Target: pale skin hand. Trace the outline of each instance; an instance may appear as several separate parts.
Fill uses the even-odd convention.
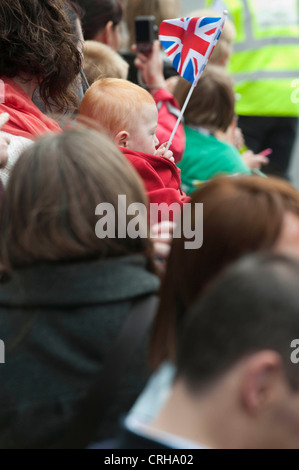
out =
[[[255,154],[251,151],[247,151],[242,154],[242,157],[246,165],[251,169],[256,169],[260,170],[263,166],[268,164],[270,160],[266,157],[258,154]]]
[[[8,147],[10,143],[10,139],[8,137],[0,135],[0,169],[4,169],[6,165],[8,160]],[[9,115],[6,113],[2,113],[4,114],[0,114],[0,130],[7,123],[9,119]]]
[[[155,263],[159,273],[162,275],[165,274],[168,258],[171,250],[171,246],[173,238],[174,231],[176,227],[175,223],[167,221],[158,224],[151,227],[151,238],[154,245],[154,256],[156,260]]]
[[[250,149],[242,154],[243,160],[249,169],[254,170],[261,170],[261,168],[269,163],[269,159],[264,156],[259,154],[255,154]],[[233,144],[240,152],[245,144],[245,140],[241,129],[236,126],[233,130]]]
[[[160,46],[160,42],[158,40],[154,42],[152,52],[147,56],[139,52],[135,61],[135,66],[141,71],[143,80],[145,84],[149,87],[151,93],[154,94],[154,93],[158,87],[162,88],[166,88],[166,82],[164,77],[163,68],[163,60],[161,54]],[[136,51],[136,46],[133,46],[131,50]]]
[[[157,149],[156,156],[159,156],[167,159],[175,163],[174,157],[173,156],[173,152],[170,150],[166,150],[168,143],[169,142],[167,142],[163,144]]]
[[[245,144],[245,141],[242,130],[238,127],[236,127],[234,132],[233,141],[234,146],[238,149],[237,150],[241,151]]]
[[[231,125],[228,129],[226,133],[220,132],[222,131],[217,131],[215,134],[216,137],[236,147],[240,151],[244,144],[244,138],[242,132],[236,125],[236,120],[234,120]],[[254,170],[261,170],[262,166],[266,165],[270,162],[268,158],[259,154],[254,154],[250,149],[242,154],[243,161],[249,169]]]
[[[173,95],[177,86],[178,82],[180,78],[179,76],[175,76],[168,78],[166,81],[166,86],[169,92]]]

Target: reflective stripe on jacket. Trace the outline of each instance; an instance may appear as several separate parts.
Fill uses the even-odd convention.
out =
[[[233,75],[236,85],[236,91],[240,96],[237,106],[237,112],[241,115],[280,116],[298,116],[299,110],[299,0],[236,0],[207,0],[207,6],[214,6],[218,8],[227,8],[237,30],[237,35],[234,47],[234,52],[231,58],[230,70]]]

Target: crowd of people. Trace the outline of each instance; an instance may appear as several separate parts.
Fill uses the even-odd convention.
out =
[[[299,354],[292,345],[299,336],[299,193],[288,179],[287,169],[292,144],[281,145],[286,121],[293,127],[296,116],[254,114],[267,81],[265,73],[255,87],[237,81],[236,96],[236,55],[245,53],[241,21],[230,2],[205,2],[209,8],[225,4],[230,14],[218,43],[195,90],[169,149],[167,143],[192,85],[178,75],[163,53],[158,39],[153,41],[150,53],[140,52],[136,44],[135,17],[153,15],[158,28],[162,21],[183,16],[179,0],[2,0],[0,4],[0,339],[5,346],[5,358],[0,359],[0,449],[80,448],[117,449],[299,448]],[[269,133],[272,123],[280,137],[254,139],[259,125]],[[190,12],[190,17],[218,16],[214,9]],[[238,109],[246,109],[246,89],[252,104],[251,114],[238,116]],[[270,35],[259,37],[250,39],[269,47]],[[192,245],[191,239],[201,238],[200,247]],[[248,10],[243,26],[248,33]]]

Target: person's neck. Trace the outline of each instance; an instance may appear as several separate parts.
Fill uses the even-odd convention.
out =
[[[37,86],[37,84],[36,80],[25,80],[27,81],[22,80],[20,77],[15,77],[11,79],[16,83],[16,84],[22,88],[24,92],[28,95],[31,100],[33,96],[33,94]]]
[[[233,145],[233,135],[230,127],[226,132],[219,130],[218,129],[215,133],[215,137],[219,140],[223,142],[225,142],[231,145]]]
[[[230,403],[225,403],[217,391],[210,390],[201,397],[191,395],[182,382],[177,382],[173,387],[172,393],[166,405],[158,416],[149,426],[154,430],[159,430],[196,443],[209,448],[220,449],[241,448],[246,441],[246,437],[239,430],[245,429],[242,417],[240,420],[236,409],[230,409]],[[232,424],[231,416],[236,417]],[[230,430],[228,431],[228,421],[230,425]]]

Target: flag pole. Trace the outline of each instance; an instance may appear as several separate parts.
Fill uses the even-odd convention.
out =
[[[183,117],[185,111],[190,100],[194,90],[197,85],[198,82],[194,81],[194,82],[191,87],[187,97],[183,106],[180,113],[175,126],[172,133],[167,146],[166,149],[167,152],[169,150],[175,135]]]
[[[167,146],[165,152],[169,150],[172,143],[175,135],[183,117],[185,111],[190,100],[194,90],[197,85],[200,78],[206,66],[208,61],[207,61],[205,65],[199,72],[191,87],[183,106],[180,113],[175,126],[172,133]],[[211,43],[207,52],[207,56],[209,57],[212,51],[213,43]],[[223,17],[224,21],[228,14],[227,10],[226,9],[223,13]]]

